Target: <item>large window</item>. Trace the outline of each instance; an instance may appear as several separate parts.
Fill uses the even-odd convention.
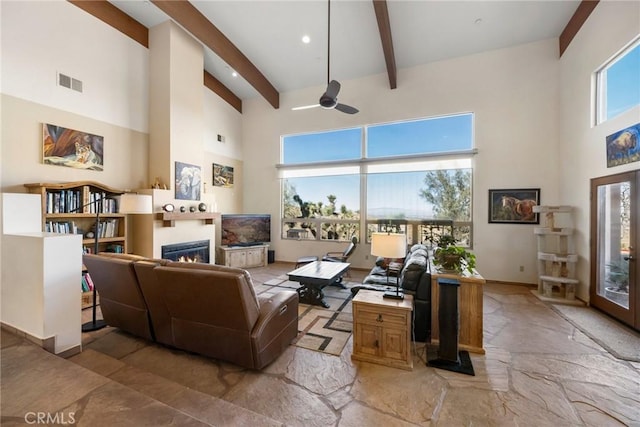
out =
[[[640,105],[640,38],[638,38],[601,67],[596,73],[596,123],[601,123],[627,111],[636,106]]]
[[[397,224],[406,232],[411,243],[422,241],[434,231],[433,220],[454,220],[454,236],[463,245],[471,245],[471,196],[473,141],[473,114],[467,113],[425,119],[374,125],[351,129],[309,134],[284,136],[282,140],[282,162],[279,166],[282,179],[282,238],[313,240],[350,240],[353,235],[367,240],[371,232],[392,221]],[[366,235],[359,235],[363,226],[367,231]]]

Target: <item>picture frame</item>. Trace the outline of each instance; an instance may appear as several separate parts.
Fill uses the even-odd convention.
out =
[[[633,125],[607,136],[605,140],[606,144],[607,168],[640,161],[640,145],[638,140],[640,137],[640,123]]]
[[[81,169],[99,171],[103,171],[104,167],[104,137],[52,124],[43,123],[43,137],[42,141],[43,163],[59,166]]]
[[[220,165],[222,164],[212,163],[213,175],[213,183],[214,187],[219,187],[232,188],[234,184],[234,168],[230,166]]]
[[[175,164],[175,198],[182,200],[192,200],[199,201],[201,192],[201,170],[200,166],[185,163],[176,161]]]
[[[533,212],[533,206],[540,205],[540,188],[526,188],[524,189],[489,189],[489,223],[526,224],[539,224],[539,217],[538,213]]]

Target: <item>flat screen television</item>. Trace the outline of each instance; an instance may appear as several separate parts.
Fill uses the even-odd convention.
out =
[[[269,214],[221,214],[221,226],[222,230],[221,241],[221,245],[234,246],[248,246],[268,243],[270,240],[271,229],[270,231],[271,219]]]

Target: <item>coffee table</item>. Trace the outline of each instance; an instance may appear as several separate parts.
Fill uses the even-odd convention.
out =
[[[330,306],[324,299],[324,295],[323,288],[334,283],[338,283],[349,267],[350,263],[319,261],[315,261],[294,270],[288,273],[289,280],[299,282],[301,286],[297,290],[300,302],[315,305],[320,305],[326,308]]]

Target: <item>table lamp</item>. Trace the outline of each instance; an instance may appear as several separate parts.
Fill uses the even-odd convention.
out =
[[[118,213],[125,214],[148,214],[152,213],[152,195],[142,195],[131,193],[125,193],[115,198],[118,200]],[[92,321],[82,324],[82,331],[85,332],[95,331],[104,328],[107,324],[102,320],[96,320],[97,293],[96,288],[94,284],[93,292]],[[94,254],[99,254],[99,223],[103,202],[102,197],[84,206],[95,204],[96,216],[96,228],[94,231]]]
[[[388,233],[381,233],[377,232],[371,234],[371,254],[375,256],[380,256],[386,258],[402,258],[406,256],[406,234]],[[403,299],[404,295],[399,290],[399,278],[396,279],[396,292],[386,292],[383,296],[384,298],[397,299]],[[389,284],[389,264],[387,264],[387,287]]]

